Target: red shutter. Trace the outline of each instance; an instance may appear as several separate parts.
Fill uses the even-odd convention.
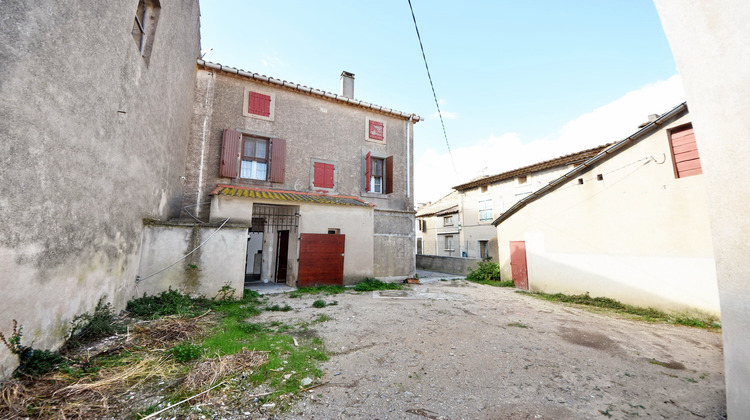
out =
[[[670,136],[671,145],[673,158],[678,178],[701,174],[702,170],[696,142],[693,129],[689,128],[678,132],[672,132]]]
[[[394,182],[393,177],[393,156],[390,156],[385,159],[385,194],[389,194],[393,193],[393,186]]]
[[[370,120],[369,123],[369,138],[375,140],[384,140],[384,123]]]
[[[365,191],[368,192],[370,191],[371,166],[371,154],[372,153],[368,152],[365,159],[366,160],[365,165],[366,169],[365,176]]]
[[[248,99],[248,113],[263,116],[270,117],[270,108],[271,98],[270,96],[250,91]]]
[[[286,140],[278,138],[273,138],[270,142],[271,146],[270,163],[270,172],[269,181],[275,183],[284,183],[286,148]]]
[[[238,176],[238,169],[239,151],[241,136],[239,132],[230,129],[226,129],[223,131],[222,142],[222,148],[220,166],[220,177],[237,178]]]
[[[334,172],[334,165],[320,162],[314,162],[314,175],[313,186],[321,188],[333,188],[334,186],[333,176]]]

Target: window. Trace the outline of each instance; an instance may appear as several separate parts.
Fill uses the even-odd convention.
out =
[[[286,144],[285,139],[272,138],[270,139],[256,136],[244,135],[235,130],[225,129],[222,136],[222,147],[219,173],[221,177],[260,181],[269,181],[273,183],[284,183]]]
[[[492,207],[492,199],[485,200],[479,200],[479,220],[482,222],[491,221],[493,216]]]
[[[132,31],[132,35],[139,52],[144,59],[148,63],[153,45],[160,8],[160,3],[156,0],[140,0],[136,11]]]
[[[327,233],[330,234],[340,234],[340,228],[328,228]]]
[[[423,238],[420,237],[416,239],[416,254],[421,255],[423,254]]]
[[[426,232],[427,228],[427,220],[422,219],[418,219],[418,230],[422,232]]]
[[[332,162],[313,160],[312,179],[313,188],[335,189],[335,176],[336,164]]]
[[[443,225],[446,226],[452,226],[453,224],[453,217],[452,215],[450,216],[445,216],[443,221]]]
[[[365,140],[383,144],[386,142],[386,131],[385,133],[386,123],[383,121],[373,120],[369,118],[366,118],[366,127]]]
[[[488,241],[479,241],[479,250],[480,258],[484,260],[490,259],[489,258]]]
[[[522,176],[517,177],[518,184],[523,184],[527,182],[527,177],[526,175],[522,175]]]
[[[482,186],[480,188],[481,193],[486,193],[488,190],[488,186],[486,185]]]
[[[702,168],[692,125],[689,124],[670,131],[669,135],[671,151],[675,172],[676,178],[684,178],[702,173]]]
[[[365,160],[365,191],[378,194],[391,194],[393,191],[393,156],[385,158],[375,157],[371,156],[371,153],[367,153]]]
[[[447,251],[453,251],[453,235],[445,235],[444,238],[444,243],[445,245],[444,250]]]
[[[260,91],[255,87],[246,87],[245,90],[243,100],[243,116],[255,118],[270,121],[274,120],[275,97],[275,93],[265,92]]]
[[[242,136],[243,143],[240,173],[240,178],[248,179],[263,180],[267,180],[268,156],[268,140],[249,136]]]

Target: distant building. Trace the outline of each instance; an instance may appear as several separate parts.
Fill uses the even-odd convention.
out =
[[[458,194],[454,191],[434,202],[417,209],[416,220],[416,251],[418,255],[455,256],[460,256],[457,246],[459,241]]]

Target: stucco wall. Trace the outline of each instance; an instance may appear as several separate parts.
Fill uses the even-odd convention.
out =
[[[145,226],[139,275],[141,279],[137,285],[137,293],[155,294],[170,288],[196,296],[215,297],[222,287],[228,286],[235,290],[235,296],[240,298],[244,287],[247,237],[248,227],[223,226],[220,230],[221,224],[207,225],[170,225],[153,224]],[[161,272],[161,270],[179,260],[199,246],[199,248],[179,263]]]
[[[328,233],[329,228],[339,229],[341,234],[345,234],[344,284],[353,284],[371,275],[373,271],[373,258],[374,238],[372,234],[374,223],[373,211],[371,207],[346,206],[334,205],[319,205],[300,202],[288,202],[289,205],[297,206],[299,214],[299,226],[296,232],[290,232],[289,267],[287,285],[296,285],[298,269],[298,242],[299,234],[306,233],[314,233],[323,234]],[[253,204],[279,204],[279,201],[257,200],[235,197],[215,196],[212,202],[211,211],[212,217],[223,219],[228,217],[234,222],[244,222],[249,224],[252,219]],[[271,257],[264,254],[263,259]]]
[[[384,281],[401,280],[414,275],[416,266],[414,249],[415,241],[413,228],[414,224],[414,213],[405,211],[392,211],[374,210],[374,265],[373,276]]]
[[[655,0],[656,5],[679,70],[694,120],[696,139],[701,158],[707,189],[721,305],[728,415],[730,419],[746,417],[750,410],[750,401],[747,397],[747,391],[750,387],[750,334],[750,266],[748,240],[750,236],[750,189],[742,178],[750,161],[750,144],[747,140],[750,124],[747,117],[750,112],[750,45],[747,41],[750,37],[750,3],[744,0],[717,1],[713,0],[690,1],[668,0]]]
[[[530,290],[575,294],[588,292],[593,296],[606,296],[631,304],[673,310],[698,310],[718,315],[718,297],[703,175],[675,179],[666,130],[662,129],[587,171],[536,201],[532,202],[498,225],[500,263],[503,278],[511,279],[509,241],[525,241]],[[670,123],[666,127],[673,127],[690,122],[687,115]],[[597,174],[603,174],[603,180],[597,180]],[[578,185],[579,176],[585,182]]]
[[[0,271],[5,292],[0,313],[0,328],[7,333],[13,318],[24,326],[24,345],[33,342],[36,348],[52,348],[60,344],[74,315],[92,310],[101,296],[106,296],[119,310],[133,293],[140,248],[143,218],[165,219],[178,213],[182,189],[180,178],[185,168],[185,147],[191,115],[196,57],[199,53],[198,1],[163,0],[149,63],[143,59],[131,34],[138,1],[104,2],[64,2],[44,0],[0,3],[0,56],[4,57],[0,72],[0,180]],[[9,373],[17,361],[0,345],[0,378]]]
[[[467,276],[470,272],[470,269],[476,269],[481,259],[477,259],[453,257],[422,255],[417,255],[416,262],[417,268],[431,271],[454,274]]]

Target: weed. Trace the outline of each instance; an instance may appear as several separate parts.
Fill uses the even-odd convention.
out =
[[[540,292],[516,291],[519,293],[550,301],[555,301],[590,306],[612,310],[636,316],[646,321],[652,322],[657,321],[702,328],[711,329],[719,329],[721,326],[710,316],[705,320],[701,320],[694,318],[674,316],[653,308],[645,308],[624,304],[614,299],[603,297],[591,297],[588,293],[577,295],[566,295],[561,293],[551,294]]]
[[[238,328],[243,332],[247,334],[254,334],[262,332],[266,332],[270,330],[262,324],[258,323],[250,323],[242,322],[238,324]]]
[[[479,261],[477,269],[470,269],[470,274],[466,278],[466,280],[477,282],[486,281],[500,281],[500,273],[499,264],[488,261]]]
[[[610,409],[608,408],[609,409],[602,411],[603,410],[599,410],[599,412],[607,417],[611,418],[612,416],[611,412],[610,414]]]
[[[200,311],[204,311],[212,307],[210,299],[200,298],[193,298],[170,288],[168,290],[156,295],[148,296],[145,294],[140,298],[135,299],[128,302],[126,308],[133,316],[156,318],[167,315],[177,315],[193,316],[199,314]]]
[[[213,300],[222,301],[234,300],[235,289],[230,286],[229,284],[225,284],[217,293]]]
[[[72,326],[69,336],[64,346],[65,349],[69,349],[90,341],[114,335],[125,331],[125,327],[117,321],[111,305],[102,298],[99,301],[93,313],[86,313],[75,316],[71,322]]]
[[[332,295],[344,293],[346,291],[345,287],[338,285],[320,285],[322,286],[306,287],[298,288],[297,290],[290,292],[289,296],[292,298],[298,298],[304,295],[313,294],[319,294],[324,293],[327,295]]]
[[[446,282],[449,280],[442,278],[439,280],[442,282]]]
[[[515,287],[514,281],[510,280],[505,281],[485,280],[470,280],[467,276],[467,280],[471,281],[475,283],[480,284],[497,287]]]
[[[697,383],[698,381],[693,378],[687,377],[683,378],[688,382],[693,383]]]
[[[328,315],[322,314],[320,315],[311,322],[314,323],[320,323],[328,321],[334,319]]]
[[[522,328],[529,328],[528,326],[520,322],[515,322],[507,324],[508,326]]]
[[[288,305],[280,306],[277,304],[273,304],[275,305],[267,306],[263,310],[270,311],[274,311],[279,312],[277,311],[286,312],[290,311],[294,308]]]
[[[322,308],[326,307],[326,302],[323,300],[317,300],[312,303],[312,307],[317,308]]]
[[[388,283],[372,278],[366,278],[366,279],[354,286],[354,290],[359,292],[381,290],[398,290],[402,289],[402,285],[395,283]]]
[[[43,350],[35,349],[30,346],[25,346],[21,344],[22,333],[23,327],[18,325],[14,318],[11,335],[8,338],[0,331],[0,339],[9,351],[14,354],[19,358],[19,365],[14,372],[14,376],[21,377],[21,376],[36,377],[41,376],[59,367],[65,363],[65,359],[58,354],[47,350]]]
[[[170,354],[178,361],[183,363],[191,361],[201,357],[202,353],[202,349],[198,346],[189,342],[183,342],[174,347],[170,350]]]

